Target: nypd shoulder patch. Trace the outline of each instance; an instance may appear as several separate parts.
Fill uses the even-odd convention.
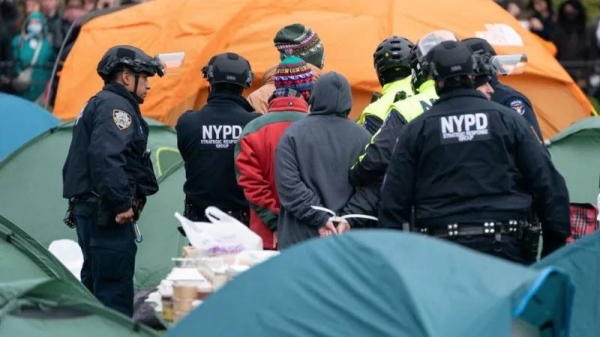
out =
[[[516,99],[518,100],[514,100],[509,103],[509,107],[517,112],[522,115],[523,115],[524,111],[525,111],[524,107],[524,103],[522,100]]]
[[[122,110],[116,109],[114,109],[112,113],[114,123],[120,131],[124,130],[130,127],[132,122],[132,118],[131,118],[130,114]]]

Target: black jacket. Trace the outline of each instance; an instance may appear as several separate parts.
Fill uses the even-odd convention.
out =
[[[411,122],[404,128],[393,154],[382,189],[380,215],[380,223],[383,227],[400,228],[403,222],[409,222],[412,206],[414,206],[416,221],[419,225],[445,225],[458,222],[472,222],[526,220],[532,207],[532,194],[539,198],[537,213],[543,225],[544,235],[565,238],[570,234],[569,215],[569,197],[564,179],[556,170],[549,156],[524,119],[509,109],[487,99],[476,90],[459,89],[442,95],[429,111]]]
[[[247,211],[249,205],[237,183],[234,168],[234,149],[245,125],[260,115],[252,112],[253,108],[243,96],[227,92],[214,92],[209,95],[207,104],[200,111],[189,111],[180,116],[176,124],[178,147],[185,163],[186,179],[184,190],[187,202],[202,210],[209,206],[214,206],[226,211]]]
[[[328,73],[321,76],[314,86],[310,99],[311,111],[306,118],[295,122],[288,128],[280,140],[276,151],[275,166],[277,190],[281,203],[280,214],[278,222],[278,245],[283,249],[296,243],[318,236],[318,228],[324,226],[331,215],[323,211],[312,209],[311,206],[321,206],[331,209],[338,215],[353,214],[362,214],[371,215],[376,209],[378,198],[378,185],[355,190],[349,182],[348,169],[357,159],[370,137],[367,131],[348,118],[352,105],[350,87],[346,79],[335,73]],[[350,220],[352,227],[359,227],[366,223]]]
[[[494,89],[494,93],[491,98],[492,101],[498,103],[515,111],[524,117],[536,133],[539,139],[543,139],[543,137],[537,118],[533,110],[533,106],[528,98],[518,91],[511,87],[503,84],[498,81],[497,77],[494,77],[490,83]]]
[[[97,194],[117,213],[123,212],[131,207],[132,199],[152,195],[158,191],[158,185],[149,156],[146,152],[149,132],[148,126],[142,116],[135,98],[122,85],[113,83],[104,86],[103,90],[89,100],[78,117],[73,128],[73,136],[66,161],[63,168],[63,197],[70,198],[93,192]],[[136,195],[132,195],[135,187]]]

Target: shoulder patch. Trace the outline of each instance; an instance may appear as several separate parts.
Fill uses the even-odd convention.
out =
[[[509,103],[509,107],[517,112],[522,115],[523,115],[524,111],[525,111],[524,107],[524,103],[522,100],[518,99],[516,100],[514,100]]]
[[[132,122],[132,118],[131,118],[130,114],[122,110],[116,109],[114,109],[112,113],[114,123],[120,131],[122,131],[130,127]]]

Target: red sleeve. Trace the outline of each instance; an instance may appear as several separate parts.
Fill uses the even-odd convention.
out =
[[[235,164],[238,181],[238,185],[241,187],[247,200],[251,203],[253,207],[257,207],[264,210],[258,212],[263,222],[268,223],[270,217],[279,215],[279,209],[277,202],[276,194],[271,189],[268,177],[265,177],[263,168],[252,145],[252,141],[257,139],[252,134],[241,137],[239,141],[239,150],[235,159]]]

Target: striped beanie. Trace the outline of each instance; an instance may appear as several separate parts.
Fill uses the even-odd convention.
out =
[[[275,46],[280,53],[280,57],[282,60],[287,56],[294,55],[299,57],[317,67],[322,69],[324,65],[324,48],[318,35],[312,30],[301,24],[292,24],[285,27],[278,31],[274,39]]]
[[[293,89],[293,91],[300,93],[305,100],[308,101],[313,85],[313,76],[312,71],[305,61],[295,56],[288,56],[280,63],[275,72],[274,77],[274,83],[277,91],[282,91],[279,89]]]

